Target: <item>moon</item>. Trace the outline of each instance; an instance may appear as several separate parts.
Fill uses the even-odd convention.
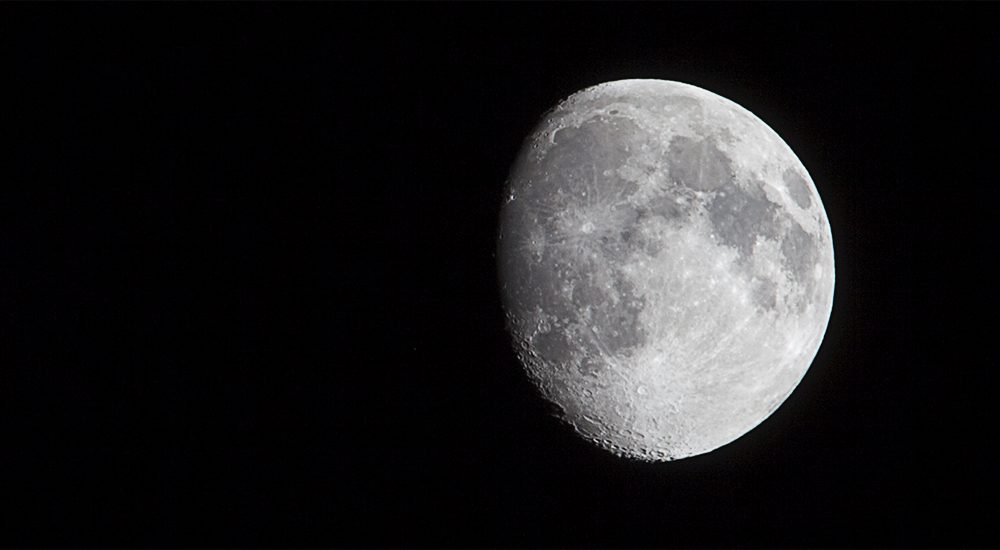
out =
[[[693,85],[663,80],[623,80],[601,84],[575,93],[551,110],[528,137],[512,167],[500,216],[497,250],[498,275],[508,330],[526,372],[562,418],[586,439],[615,454],[650,461],[676,460],[709,452],[740,438],[770,416],[800,383],[819,349],[831,314],[835,280],[832,234],[826,213],[811,176],[787,144],[766,124],[738,104]]]

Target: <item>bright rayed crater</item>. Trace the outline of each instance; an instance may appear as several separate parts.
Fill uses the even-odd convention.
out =
[[[831,311],[834,286],[834,259],[830,227],[822,203],[808,172],[782,139],[758,118],[733,102],[691,85],[659,80],[626,80],[599,85],[574,94],[549,113],[527,140],[512,169],[500,222],[498,262],[505,311],[521,362],[540,390],[580,434],[615,454],[651,460],[671,460],[709,452],[742,436],[764,420],[785,400],[806,373],[822,341]]]

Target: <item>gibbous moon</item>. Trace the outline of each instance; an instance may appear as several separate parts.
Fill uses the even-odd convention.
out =
[[[528,375],[579,434],[615,454],[647,460],[672,460],[707,453],[737,439],[765,420],[791,393],[807,371],[821,344],[831,314],[835,277],[832,237],[827,215],[810,175],[788,145],[765,123],[732,101],[691,85],[662,80],[624,80],[597,85],[574,94],[548,113],[525,143],[512,168],[500,220],[498,267],[509,332]]]

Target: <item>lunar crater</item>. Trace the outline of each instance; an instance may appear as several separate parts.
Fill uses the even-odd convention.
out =
[[[808,185],[802,177],[793,169],[787,169],[782,173],[782,178],[787,187],[789,194],[794,201],[800,208],[805,209],[809,208],[812,203],[812,194],[809,189]]]

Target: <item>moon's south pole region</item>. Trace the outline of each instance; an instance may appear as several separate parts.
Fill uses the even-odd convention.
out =
[[[511,170],[500,218],[497,261],[504,310],[520,361],[541,392],[579,434],[617,455],[647,460],[672,460],[707,453],[737,439],[765,420],[791,393],[806,373],[821,344],[831,314],[835,277],[832,237],[827,215],[811,177],[789,146],[766,124],[738,104],[693,85],[661,80],[625,80],[601,84],[575,93],[550,111],[526,140]]]

